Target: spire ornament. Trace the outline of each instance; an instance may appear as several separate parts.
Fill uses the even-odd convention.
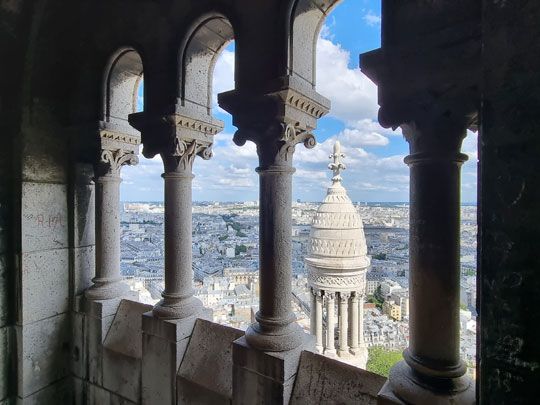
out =
[[[341,172],[346,169],[346,165],[342,161],[343,158],[345,158],[345,153],[344,155],[341,151],[340,141],[336,141],[334,145],[333,153],[328,157],[334,161],[328,165],[328,168],[333,171],[333,177],[332,179],[333,183],[342,182]]]

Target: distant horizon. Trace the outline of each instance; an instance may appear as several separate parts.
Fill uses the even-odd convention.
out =
[[[246,200],[218,201],[214,200],[193,200],[193,203],[199,203],[197,204],[208,203],[215,203],[226,204],[241,203],[257,201],[258,200],[248,199]],[[409,205],[411,203],[408,201],[358,201],[351,201],[354,203],[379,204],[405,204]],[[159,203],[163,204],[164,200],[124,200],[119,203]],[[477,206],[477,202],[470,202],[464,201],[459,205],[466,206]],[[311,203],[313,204],[322,203],[322,201],[311,201],[301,200],[300,203]],[[294,203],[298,201],[293,201]]]

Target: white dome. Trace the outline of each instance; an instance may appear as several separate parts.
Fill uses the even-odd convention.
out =
[[[308,246],[308,256],[305,260],[308,271],[308,276],[311,287],[332,291],[350,291],[363,290],[365,283],[365,273],[370,262],[367,252],[367,247],[361,218],[347,194],[346,189],[342,186],[340,173],[346,166],[340,161],[344,156],[340,151],[340,144],[336,142],[333,155],[329,156],[335,160],[328,167],[334,171],[333,183],[328,189],[326,197],[318,209],[313,219]]]

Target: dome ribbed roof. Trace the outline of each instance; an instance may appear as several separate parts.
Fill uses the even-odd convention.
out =
[[[334,173],[332,180],[332,185],[328,188],[326,196],[313,218],[308,246],[308,256],[305,260],[312,280],[315,272],[320,280],[322,276],[342,276],[346,273],[351,276],[365,271],[370,263],[367,253],[367,247],[361,218],[349,197],[346,190],[341,183],[340,173],[345,167],[341,160],[344,156],[340,150],[340,145],[337,141],[334,147],[334,153],[330,156],[334,161],[328,165]]]

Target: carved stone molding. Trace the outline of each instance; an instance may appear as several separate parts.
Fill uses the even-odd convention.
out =
[[[130,145],[136,146],[140,145],[140,136],[135,135],[131,134],[122,133],[106,129],[100,131],[101,146],[111,145],[112,142],[119,144],[123,146]]]
[[[223,126],[220,122],[218,123],[211,123],[190,117],[185,116],[176,114],[172,117],[174,117],[174,122],[177,127],[177,130],[187,129],[196,131],[205,134],[212,136],[216,135],[223,130]]]
[[[211,149],[214,137],[223,129],[224,124],[210,115],[202,114],[192,111],[181,105],[175,105],[172,109],[173,113],[158,114],[150,115],[146,113],[139,113],[131,114],[129,118],[131,124],[142,132],[143,140],[143,155],[150,159],[159,153],[162,157],[167,171],[185,170],[193,164],[194,157],[198,155],[207,160],[212,156]]]
[[[310,272],[308,275],[308,280],[311,285],[322,288],[322,289],[329,288],[341,289],[344,288],[349,288],[352,290],[363,289],[365,282],[365,275],[342,276],[328,275],[320,275]]]
[[[295,88],[296,84],[288,82],[288,78],[283,78],[282,82],[275,84],[276,89],[263,94],[254,95],[233,91],[219,94],[219,100],[220,106],[232,114],[234,125],[238,127],[233,139],[236,144],[240,146],[244,145],[248,140],[254,142],[257,146],[261,169],[283,166],[291,166],[296,144],[302,143],[308,148],[313,148],[316,144],[312,131],[316,128],[317,120],[326,114],[329,110],[329,101],[312,91],[311,93]]]
[[[138,152],[141,138],[137,135],[119,132],[105,128],[99,129],[100,152],[98,160],[96,163],[96,172],[97,176],[101,176],[105,175],[112,176],[120,176],[121,166],[128,165],[134,165],[138,163]]]
[[[349,299],[351,294],[348,292],[340,292],[339,294],[339,298],[341,303],[347,303]]]
[[[195,139],[185,139],[175,138],[171,150],[167,153],[162,153],[162,157],[166,172],[170,172],[187,171],[191,172],[196,155],[199,156],[205,160],[207,160],[211,158],[213,154],[212,149],[212,144]]]
[[[122,166],[127,165],[134,165],[138,163],[138,158],[133,151],[128,151],[119,149],[117,150],[102,150],[100,160],[100,166],[102,166],[104,170],[106,175],[116,176],[120,176],[120,171]]]
[[[282,135],[278,140],[280,144],[278,151],[278,155],[277,162],[291,162],[297,144],[303,143],[306,148],[311,149],[316,146],[316,141],[314,135],[291,124],[281,124],[283,130]]]
[[[331,256],[340,257],[354,257],[367,254],[366,253],[363,239],[351,239],[347,240],[343,239],[332,240],[311,238],[308,250],[310,254],[329,257]]]

